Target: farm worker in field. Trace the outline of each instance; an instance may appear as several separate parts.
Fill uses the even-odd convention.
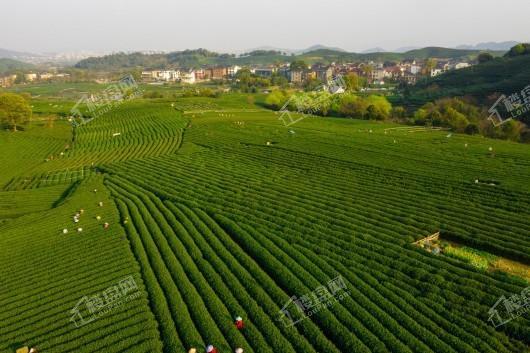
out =
[[[219,353],[217,349],[212,345],[208,345],[206,349],[206,352],[209,353]]]
[[[80,226],[77,230],[78,232],[82,232],[83,230]]]
[[[187,352],[190,353],[195,353],[198,351],[194,348],[192,348]]]
[[[33,347],[32,347],[29,352],[30,353],[38,353],[37,348]]]
[[[62,234],[67,234],[68,233],[68,229],[64,228],[62,232],[64,233]]]
[[[100,201],[98,204],[101,208],[103,206],[103,202]]]
[[[84,213],[84,209],[80,209],[79,213],[82,214]]]
[[[244,328],[244,323],[241,317],[239,316],[237,317],[236,317],[235,321],[235,325],[238,330],[240,330]]]
[[[97,193],[97,189],[94,189],[94,193]]]
[[[104,225],[104,229],[106,229],[106,230],[110,227],[109,223],[105,222]]]
[[[99,220],[97,221],[101,220],[101,216],[97,215],[99,216],[96,216],[96,220]]]
[[[235,351],[235,353],[243,353],[243,349],[241,348],[237,348]]]

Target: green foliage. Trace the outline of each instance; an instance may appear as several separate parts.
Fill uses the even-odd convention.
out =
[[[449,127],[455,131],[460,132],[465,132],[471,121],[474,125],[468,129],[468,133],[472,133],[479,123],[485,119],[485,113],[479,109],[479,108],[460,99],[453,98],[451,99],[442,99],[438,100],[433,103],[428,103],[414,113],[415,122],[420,125]]]
[[[467,262],[480,270],[485,271],[489,268],[491,262],[495,261],[497,258],[484,252],[478,251],[474,249],[465,247],[460,247],[448,246],[443,249],[444,254]]]
[[[235,81],[234,88],[243,92],[249,92],[256,93],[258,88],[263,88],[271,86],[271,79],[265,78],[252,74],[249,69],[242,69],[237,72],[235,77]]]
[[[487,52],[486,52],[478,55],[477,59],[480,64],[494,60],[494,56]]]
[[[7,124],[11,125],[13,131],[17,131],[17,125],[25,122],[30,120],[32,115],[32,111],[30,106],[28,102],[25,97],[17,94],[11,93],[0,93],[0,121]]]
[[[278,90],[274,90],[268,95],[267,96],[265,100],[265,104],[270,108],[274,110],[279,110],[284,104],[287,100],[287,98],[286,94],[282,91]]]
[[[318,49],[295,55],[272,50],[259,50],[237,56],[233,54],[221,54],[202,49],[178,51],[166,54],[119,53],[98,57],[93,57],[82,60],[76,64],[76,68],[81,69],[114,70],[140,68],[157,68],[176,67],[193,68],[205,65],[211,66],[226,65],[238,65],[242,66],[257,65],[269,65],[279,62],[291,62],[304,63],[296,66],[300,69],[308,68],[305,64],[341,62],[370,62],[401,61],[407,59],[425,60],[434,57],[455,59],[476,57],[481,52],[476,50],[465,50],[434,47],[421,48],[403,53],[394,53],[390,52],[362,54],[329,49]],[[491,52],[497,56],[502,52]]]
[[[308,67],[307,63],[302,60],[295,60],[290,63],[290,70],[293,71],[305,71],[309,68]]]
[[[7,58],[0,58],[0,75],[3,75],[9,73],[18,73],[17,78],[17,80],[20,76],[23,80],[23,74],[19,71],[21,70],[25,70],[34,69],[34,65]]]
[[[442,236],[526,262],[530,261],[528,167],[530,159],[526,146],[474,136],[432,131],[412,133],[408,127],[386,122],[312,116],[285,129],[275,113],[259,108],[252,100],[275,107],[288,98],[285,91],[273,91],[270,95],[224,94],[219,97],[177,97],[173,101],[145,100],[129,102],[77,129],[73,146],[68,125],[60,119],[53,129],[33,125],[23,135],[0,131],[0,143],[7,164],[0,164],[0,176],[3,189],[0,193],[0,204],[20,210],[22,217],[0,223],[0,303],[0,351],[10,351],[14,343],[30,344],[52,352],[183,352],[212,343],[225,353],[241,347],[248,353],[430,352],[519,353],[526,351],[530,335],[528,319],[513,320],[501,331],[488,326],[488,310],[502,294],[519,292],[529,284],[509,276],[482,271],[450,256],[430,254],[409,243],[442,229]],[[79,329],[68,323],[67,313],[82,296],[97,293],[127,274],[133,274],[142,294],[141,298]],[[404,109],[392,109],[384,97],[316,92],[293,94],[293,108],[311,110],[318,105],[320,113],[356,115],[376,120],[379,115],[404,116]],[[293,296],[304,299],[340,275],[349,293],[292,326],[284,325],[279,312]],[[473,124],[474,108],[459,100],[443,100],[424,107],[414,116],[432,122],[460,124],[463,116]],[[85,209],[81,220],[84,232],[62,235],[61,228],[72,227],[72,212]],[[73,166],[84,166],[92,172],[70,190]],[[232,323],[235,316],[243,316],[246,328],[238,332]],[[110,221],[111,228],[105,232],[100,222]],[[51,154],[56,157],[44,163],[42,157]],[[484,181],[497,181],[495,187]],[[51,180],[49,187],[41,179]]]
[[[528,43],[519,43],[510,49],[505,55],[505,57],[514,57],[519,56],[526,55],[530,54],[530,44]]]
[[[180,96],[185,97],[205,97],[214,98],[219,97],[220,93],[220,91],[205,87],[206,88],[189,88],[184,90],[180,95]]]
[[[325,91],[295,93],[289,96],[285,92],[276,90],[270,93],[265,100],[265,104],[271,109],[278,110],[289,99],[289,103],[288,110],[324,116],[337,116],[350,117],[373,120],[384,120],[390,117],[392,106],[384,96],[371,95],[366,97],[359,96],[351,93],[337,94],[333,95]]]
[[[467,68],[450,71],[438,76],[419,81],[415,86],[408,88],[404,101],[399,103],[408,106],[417,108],[427,103],[441,98],[464,97],[472,97],[476,103],[488,108],[494,103],[500,92],[508,95],[519,92],[530,83],[530,56],[526,55],[512,57],[500,58]]]
[[[344,80],[346,85],[346,89],[350,91],[359,91],[361,88],[366,86],[366,78],[358,76],[356,73],[351,72],[344,76]]]

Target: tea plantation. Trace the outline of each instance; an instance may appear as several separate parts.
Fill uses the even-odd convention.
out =
[[[50,127],[39,121],[21,132],[0,131],[2,158],[0,172],[0,352],[13,352],[21,346],[38,347],[39,352],[187,352],[191,347],[202,353],[210,343],[223,353],[241,347],[246,352],[316,352],[488,353],[529,352],[530,316],[526,313],[496,328],[491,322],[491,309],[501,297],[530,292],[527,280],[503,272],[477,268],[455,257],[429,252],[412,243],[439,230],[443,238],[530,266],[530,149],[525,145],[439,131],[347,119],[308,117],[286,128],[279,116],[239,97],[227,98],[190,98],[129,102],[73,130],[65,119]],[[134,280],[134,298],[115,294],[113,306],[94,301],[93,297],[110,299],[110,289],[127,278]],[[77,321],[76,309],[83,298],[91,299],[93,317]],[[242,316],[246,326],[239,331],[233,323],[236,316]],[[342,286],[332,292],[331,282]]]

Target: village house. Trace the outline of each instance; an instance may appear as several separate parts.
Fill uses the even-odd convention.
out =
[[[304,73],[304,80],[309,80],[309,79],[313,80],[317,78],[317,72],[312,70],[310,70]]]
[[[141,76],[143,82],[157,82],[161,81],[170,82],[174,82],[180,79],[180,70],[153,70],[151,71],[142,71]]]
[[[39,80],[48,80],[54,77],[54,75],[50,73],[40,73],[39,76]]]
[[[178,80],[179,78],[180,80],[180,71],[170,70],[165,70],[163,71],[159,71],[158,78],[159,80],[169,82],[173,82]]]
[[[314,66],[313,67],[313,72],[315,72],[315,78],[323,82],[327,82],[333,79],[333,70],[331,66],[327,66],[325,67],[320,65],[316,65]]]
[[[403,71],[402,75],[400,76],[399,81],[407,83],[407,84],[412,85],[416,83],[417,81],[417,74],[415,74],[409,71]]]
[[[211,79],[222,79],[226,77],[228,73],[226,67],[215,67],[211,69]]]
[[[6,88],[12,86],[14,83],[18,75],[14,74],[13,75],[9,75],[4,77],[0,77],[0,87]]]
[[[230,77],[234,77],[241,68],[240,66],[235,65],[227,68],[227,75]]]
[[[377,81],[379,82],[384,80],[385,78],[385,69],[381,68],[374,68],[370,73],[370,78],[373,83],[373,81]]]
[[[263,77],[270,77],[276,72],[276,68],[264,67],[266,68],[255,68],[254,70],[254,74]]]
[[[25,80],[31,82],[37,80],[38,76],[36,73],[27,73],[29,74],[24,74],[24,76]]]
[[[200,69],[196,69],[195,72],[195,79],[196,81],[200,81],[205,80],[205,71],[207,71],[208,70]]]
[[[464,68],[470,67],[471,65],[469,63],[465,62],[460,62],[454,65],[454,69],[457,70]]]
[[[193,70],[188,70],[190,71],[181,72],[180,79],[182,83],[194,84],[196,82],[195,71]]]
[[[302,83],[303,81],[303,71],[301,70],[294,70],[289,72],[289,81],[293,83]]]
[[[141,78],[143,82],[154,82],[157,80],[158,72],[159,71],[142,71],[141,74]]]

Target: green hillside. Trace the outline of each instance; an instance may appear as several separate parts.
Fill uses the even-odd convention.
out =
[[[517,295],[530,285],[526,280],[492,268],[479,268],[461,258],[426,250],[412,243],[441,230],[441,240],[481,250],[524,266],[530,265],[530,155],[527,145],[388,123],[292,114],[303,120],[286,128],[274,112],[262,109],[248,95],[228,94],[215,98],[138,99],[119,106],[73,131],[66,120],[59,120],[52,126],[37,122],[18,132],[0,131],[0,147],[7,147],[0,173],[0,353],[10,353],[22,346],[37,346],[40,352],[179,353],[194,347],[201,353],[209,343],[226,353],[242,347],[245,353],[347,353],[527,353],[530,343],[530,319],[524,315],[496,328],[490,322],[489,309],[502,297]],[[127,278],[135,281],[134,297],[127,297],[115,287]],[[76,308],[88,299],[90,316],[79,325]],[[246,326],[239,331],[233,323],[236,316],[242,316]]]
[[[328,49],[320,49],[297,55],[285,55],[276,51],[255,51],[239,57],[229,54],[221,54],[208,51],[204,49],[190,50],[165,54],[119,53],[100,57],[86,58],[75,65],[79,68],[102,70],[115,70],[124,68],[143,67],[155,68],[176,67],[192,68],[207,65],[211,66],[220,65],[269,65],[279,62],[289,62],[295,60],[303,60],[309,63],[319,63],[366,61],[380,61],[412,59],[425,59],[433,57],[452,59],[473,59],[481,52],[477,50],[465,50],[431,47],[401,53],[370,53],[366,54],[352,53]],[[498,57],[503,52],[490,52]]]
[[[450,71],[439,76],[420,82],[410,90],[409,101],[417,105],[442,97],[465,96],[471,96],[483,104],[490,104],[496,99],[496,95],[502,94],[509,95],[520,92],[525,87],[530,85],[530,55],[524,55],[522,56],[497,58],[494,60],[463,69]]]
[[[27,63],[21,62],[13,59],[5,58],[0,58],[0,74],[13,73],[14,71],[21,70],[26,70],[34,68],[34,65]]]

